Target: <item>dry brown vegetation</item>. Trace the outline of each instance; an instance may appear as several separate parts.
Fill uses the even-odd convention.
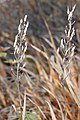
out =
[[[75,1],[67,1],[61,0],[56,3],[56,0],[33,0],[33,2],[29,0],[17,0],[17,3],[15,0],[9,1],[8,0],[0,4],[1,16],[3,13],[2,20],[0,24],[1,28],[0,35],[0,119],[3,120],[80,120],[80,62],[80,46],[79,48],[80,43],[79,22],[80,24],[79,17],[79,2]],[[28,19],[23,15],[28,14]],[[4,16],[6,16],[6,20],[5,22]],[[28,30],[25,28],[29,26]],[[18,25],[18,31],[16,30]],[[22,20],[19,22],[20,18]],[[29,21],[29,25],[27,24]],[[27,30],[27,34],[25,34],[26,32]]]

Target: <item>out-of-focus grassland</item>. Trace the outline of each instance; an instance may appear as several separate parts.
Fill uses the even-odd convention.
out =
[[[80,120],[80,65],[80,11],[80,2],[77,0],[60,0],[56,2],[56,0],[7,0],[2,3],[0,3],[0,119],[2,120],[59,120]],[[60,45],[60,40],[65,37],[65,27],[68,23],[67,16],[67,8],[68,6],[71,10],[74,5],[75,4],[76,4],[76,8],[74,12],[73,19],[75,22],[74,26],[75,30],[75,35],[72,40],[72,42],[76,46],[74,56],[74,58],[68,66],[66,78],[65,77],[63,81],[63,77],[60,70],[63,69],[60,61],[61,59],[57,57],[56,53],[57,49]],[[16,82],[16,65],[18,61],[16,61],[13,53],[14,53],[13,43],[14,43],[15,36],[17,33],[17,28],[19,24],[19,20],[24,17],[25,14],[28,14],[29,26],[27,33],[26,40],[28,43],[28,48],[26,52],[26,66],[27,67],[23,68],[21,66],[19,74],[20,76],[19,83],[19,87],[20,93],[18,93]],[[19,95],[21,99],[22,106],[20,106],[19,101]],[[25,119],[22,117],[25,111]],[[68,79],[68,84],[65,79]],[[69,69],[71,70],[69,74]],[[23,110],[24,107],[24,111]]]

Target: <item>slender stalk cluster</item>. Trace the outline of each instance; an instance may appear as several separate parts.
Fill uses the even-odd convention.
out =
[[[18,33],[15,37],[14,48],[14,54],[16,59],[20,65],[24,65],[22,67],[26,66],[25,65],[24,61],[25,59],[25,55],[27,48],[27,42],[25,38],[28,26],[29,26],[29,22],[27,20],[27,15],[25,15],[24,19],[22,19],[21,18],[20,23],[18,27]]]
[[[27,29],[29,25],[29,22],[27,20],[27,15],[25,15],[24,19],[22,19],[21,18],[20,23],[18,27],[18,33],[15,37],[14,48],[14,55],[17,62],[17,67],[16,65],[17,70],[16,79],[16,83],[18,91],[19,97],[20,106],[22,107],[21,99],[20,92],[20,82],[19,82],[21,74],[19,74],[20,72],[20,67],[25,67],[26,63],[25,61],[27,46],[27,42],[25,37],[26,35]]]
[[[60,48],[62,55],[62,63],[63,69],[67,69],[69,65],[69,64],[72,60],[74,55],[75,46],[72,42],[72,40],[75,34],[75,30],[73,24],[74,26],[75,21],[73,21],[72,16],[73,18],[73,13],[75,9],[76,5],[75,4],[70,12],[69,8],[67,9],[68,21],[68,25],[66,26],[65,33],[65,38],[61,39]]]

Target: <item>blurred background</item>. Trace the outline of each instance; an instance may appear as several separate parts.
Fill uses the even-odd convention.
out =
[[[56,46],[58,47],[61,38],[64,37],[64,33],[65,27],[67,24],[67,7],[72,8],[73,5],[76,4],[76,9],[73,18],[74,21],[75,19],[75,23],[74,27],[76,28],[76,36],[74,37],[74,41],[73,41],[76,45],[78,49],[76,50],[79,51],[79,47],[80,41],[79,43],[80,33],[80,1],[78,0],[0,0],[0,46],[2,51],[2,47],[8,46],[12,47],[13,46],[13,42],[17,33],[17,28],[19,24],[20,19],[24,17],[24,15],[28,14],[28,19],[30,24],[28,29],[27,36],[28,37],[31,39],[33,38],[31,37],[40,38],[36,41],[38,42],[43,37],[45,37],[49,39],[48,31],[46,26],[45,21],[48,25],[50,30],[55,41]]]
[[[29,34],[34,36],[47,35],[47,32],[43,19],[47,19],[46,20],[49,25],[51,31],[53,35],[61,37],[64,32],[65,26],[67,22],[67,15],[66,13],[67,7],[71,7],[70,8],[75,4],[77,5],[75,13],[74,18],[77,24],[76,23],[76,28],[79,29],[80,17],[80,1],[78,0],[0,0],[0,36],[7,37],[11,38],[11,40],[14,40],[14,36],[17,32],[17,27],[19,24],[19,20],[24,17],[25,14],[27,14],[29,19],[30,24],[29,27],[29,31],[28,29]]]
[[[78,0],[0,0],[0,45],[1,45],[5,46],[7,44],[13,44],[12,41],[14,41],[14,38],[17,33],[17,27],[19,24],[19,20],[24,17],[25,13],[26,14],[28,15],[29,23],[30,21],[28,32],[28,36],[40,37],[45,36],[43,37],[48,37],[48,32],[45,23],[45,19],[47,23],[53,36],[55,40],[55,41],[59,42],[60,40],[64,35],[64,30],[67,23],[67,17],[66,10],[67,12],[67,7],[72,8],[73,5],[76,4],[75,16],[74,14],[73,18],[76,22],[75,26],[76,30],[78,33],[78,38],[79,40],[80,30],[79,31],[80,23],[80,1]],[[5,44],[3,45],[3,41],[5,41]]]
[[[15,77],[16,73],[13,65],[14,65],[13,61],[8,61],[14,59],[13,50],[13,43],[15,39],[15,35],[18,33],[17,28],[19,24],[20,19],[23,18],[24,18],[25,15],[28,15],[29,25],[29,27],[27,33],[27,37],[28,41],[32,43],[43,50],[44,52],[45,50],[49,55],[50,56],[52,54],[53,50],[44,42],[43,38],[47,38],[49,41],[50,39],[48,28],[49,28],[57,48],[59,47],[60,41],[65,35],[64,33],[65,27],[67,24],[68,23],[67,18],[67,7],[71,8],[70,9],[76,4],[76,8],[73,17],[74,22],[75,20],[74,28],[75,26],[75,35],[73,39],[73,43],[77,46],[76,47],[75,53],[78,54],[77,58],[77,62],[75,62],[76,69],[75,70],[77,75],[76,76],[80,75],[80,57],[79,59],[80,51],[80,0],[0,0],[0,76],[4,77],[2,78],[6,78],[10,81],[5,80],[8,86],[6,86],[5,82],[2,83],[1,81],[0,86],[0,99],[1,103],[0,106],[0,110],[2,110],[4,106],[5,107],[6,107],[10,105],[14,102],[15,105],[17,105],[17,97],[14,86],[13,82],[14,82],[16,78]],[[49,95],[43,91],[41,91],[39,84],[43,85],[43,81],[39,82],[41,81],[36,82],[37,84],[37,89],[31,80],[31,82],[32,84],[27,83],[29,88],[29,90],[27,87],[27,91],[30,93],[26,96],[32,97],[29,95],[33,95],[34,93],[34,98],[33,96],[32,96],[38,104],[44,106],[44,113],[45,113],[44,96],[45,96]],[[40,55],[32,49],[29,46],[28,51],[28,55],[29,53],[33,56],[36,56],[36,58],[43,69],[47,74],[43,76],[45,76],[49,77],[49,72],[48,67],[50,67],[46,64],[48,64],[44,58],[43,59],[40,53]],[[32,64],[35,62],[29,61],[28,61],[27,65],[27,69],[31,70],[32,72],[36,74],[34,68],[36,69],[35,65]],[[71,97],[70,106],[71,108],[72,106],[72,112],[74,108],[75,114],[76,117],[76,111],[78,111],[77,107],[75,103]],[[12,93],[6,92],[8,87],[9,86],[13,91],[13,98],[10,96],[11,94]],[[34,74],[31,74],[29,78],[34,79],[34,81],[38,81],[36,80],[40,78],[35,77],[35,80],[34,78]],[[72,115],[70,114],[73,114],[69,112],[69,116],[70,120],[80,120],[78,119],[73,119]],[[54,92],[53,88],[53,84],[51,87],[49,83],[48,86],[49,87],[53,89],[51,89],[52,91],[50,92]],[[47,99],[51,100],[52,103],[53,99],[51,96],[50,96],[47,97]],[[36,98],[37,94],[40,95],[40,100],[42,101],[38,101],[37,96]],[[37,74],[41,75],[40,74],[42,71],[41,67],[40,70]],[[28,108],[33,108],[33,104],[32,106],[29,106],[27,103]],[[72,105],[72,101],[75,106],[73,109]],[[5,119],[0,116],[1,117],[0,119]],[[62,90],[62,88],[58,89],[61,90]],[[24,85],[25,87],[25,83],[23,83]],[[23,93],[23,89],[21,88]],[[80,114],[80,110],[79,108],[79,112]],[[44,83],[47,84],[47,82]],[[63,91],[60,92],[63,93]],[[24,79],[23,77],[22,80]],[[43,95],[43,100],[42,98]],[[55,104],[56,106],[56,101]],[[63,111],[64,113],[64,108]],[[16,97],[16,101],[15,99]]]

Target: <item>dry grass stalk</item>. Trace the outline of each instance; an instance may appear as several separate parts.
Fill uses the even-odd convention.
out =
[[[49,94],[50,99],[54,100],[54,97],[52,97],[53,95],[58,97],[58,102],[63,101],[65,102],[58,103],[60,107],[61,115],[63,120],[69,116],[71,120],[73,118],[70,111],[71,108],[69,104],[74,101],[75,99],[75,101],[79,106],[79,101],[77,96],[76,98],[76,95],[74,91],[75,90],[73,84],[73,82],[71,80],[71,65],[73,61],[74,56],[75,46],[72,42],[72,40],[75,34],[74,23],[76,23],[72,20],[74,9],[75,11],[75,5],[74,5],[71,11],[69,9],[69,7],[67,11],[68,17],[68,25],[66,26],[65,33],[65,38],[61,39],[61,42],[60,47],[57,51],[57,53],[55,52],[56,50],[56,48],[52,38],[52,35],[47,24],[48,23],[46,23],[50,38],[51,38],[51,42],[49,41],[45,38],[43,38],[49,45],[53,50],[54,51],[54,55],[51,56],[51,59],[49,58],[47,53],[45,52],[44,52],[37,47],[35,45],[31,44],[31,47],[41,54],[45,57],[48,63],[49,67],[49,75],[47,75],[46,71],[45,73],[45,68],[41,67],[43,66],[39,64],[39,62],[38,61],[37,67],[39,71],[39,75],[43,77],[40,78],[47,81],[45,81],[47,87],[49,88],[47,88],[43,86],[43,87],[50,95]],[[56,94],[55,89],[59,91],[59,94]],[[55,59],[55,55],[57,54],[56,61]],[[65,86],[66,82],[67,84],[67,86]],[[61,81],[62,83],[63,85],[61,85]],[[73,95],[74,100],[72,98]],[[59,52],[60,49],[60,54]],[[54,86],[53,84],[54,82]],[[64,86],[64,89],[63,87]]]
[[[14,53],[17,63],[17,67],[16,65],[17,71],[17,76],[16,74],[17,79],[16,80],[18,85],[18,89],[20,93],[20,89],[19,82],[21,73],[19,72],[21,71],[25,73],[24,78],[26,82],[25,81],[26,84],[24,85],[22,80],[21,87],[22,85],[25,91],[26,89],[26,95],[20,95],[25,98],[24,99],[23,113],[22,115],[23,120],[25,119],[26,110],[26,106],[28,106],[31,111],[38,113],[35,111],[39,110],[41,118],[43,119],[47,119],[48,118],[50,120],[52,119],[57,120],[57,119],[62,120],[69,119],[73,120],[73,109],[75,112],[75,107],[77,111],[77,104],[78,106],[79,104],[79,99],[78,94],[75,93],[80,89],[77,89],[77,86],[74,86],[74,84],[71,79],[72,79],[71,74],[71,66],[73,62],[74,53],[75,49],[75,45],[72,42],[72,40],[75,34],[74,23],[74,21],[72,20],[74,9],[75,11],[75,4],[70,12],[69,7],[67,11],[68,17],[68,24],[66,27],[65,34],[65,38],[61,39],[60,48],[56,49],[56,47],[54,43],[54,40],[48,25],[46,22],[45,20],[45,22],[49,35],[51,41],[50,41],[46,38],[43,37],[43,38],[50,47],[53,53],[50,58],[46,50],[43,51],[43,50],[39,48],[40,45],[39,40],[36,47],[34,43],[30,43],[30,45],[31,49],[35,52],[35,56],[31,55],[26,55],[27,45],[27,43],[25,39],[26,32],[23,31],[27,31],[27,28],[29,24],[27,21],[27,16],[25,16],[24,20],[21,20],[18,29],[18,33],[15,38],[14,47]],[[29,65],[30,63],[31,65],[30,67],[26,69],[25,64]],[[46,104],[45,105],[46,101],[50,101],[46,103],[50,106],[48,108]],[[76,111],[74,114],[74,118],[76,115]],[[29,99],[27,100],[26,101],[26,96]],[[72,106],[74,103],[74,109]],[[47,49],[45,46],[43,47],[46,49]],[[28,59],[32,61],[31,62],[29,61],[28,60]],[[26,57],[26,62],[25,60]],[[45,66],[47,67],[42,67]],[[36,49],[36,53],[35,51]],[[33,65],[33,69],[32,68]]]
[[[78,106],[79,106],[80,99],[77,95],[76,93],[75,95],[76,85],[74,89],[74,85],[72,84],[74,84],[72,80],[71,79],[71,75],[70,77],[71,73],[71,68],[72,62],[74,55],[75,46],[72,42],[72,40],[75,34],[75,30],[73,24],[74,26],[75,21],[72,20],[74,10],[75,10],[76,5],[75,4],[70,12],[69,8],[67,9],[68,21],[68,26],[66,26],[65,32],[66,38],[62,39],[61,41],[60,48],[63,56],[62,60],[62,64],[61,62],[63,68],[62,79],[65,80],[66,80],[66,82],[71,93],[74,99]]]
[[[22,120],[25,120],[26,110],[26,90],[24,93],[24,100],[23,111],[22,116]]]
[[[47,102],[50,109],[51,114],[52,118],[52,120],[57,120],[55,116],[55,114],[49,102]]]
[[[10,89],[8,85],[1,76],[0,79],[0,80],[4,85],[8,94],[10,97],[13,103],[17,106],[19,106],[19,104],[17,100],[15,100],[15,96],[13,95],[11,90]]]
[[[18,61],[17,64],[16,68],[17,66],[17,68],[16,83],[18,88],[19,96],[20,106],[22,106],[21,102],[20,91],[20,87],[19,89],[20,85],[19,82],[20,76],[19,71],[20,73],[20,67],[23,67],[24,68],[26,64],[25,59],[25,55],[27,48],[27,42],[25,38],[27,30],[29,23],[27,20],[27,15],[25,15],[24,19],[22,19],[21,18],[20,23],[18,27],[18,33],[15,37],[14,48],[14,53],[16,61]]]
[[[7,105],[3,92],[0,90],[0,99],[4,107],[5,106],[6,108]]]

